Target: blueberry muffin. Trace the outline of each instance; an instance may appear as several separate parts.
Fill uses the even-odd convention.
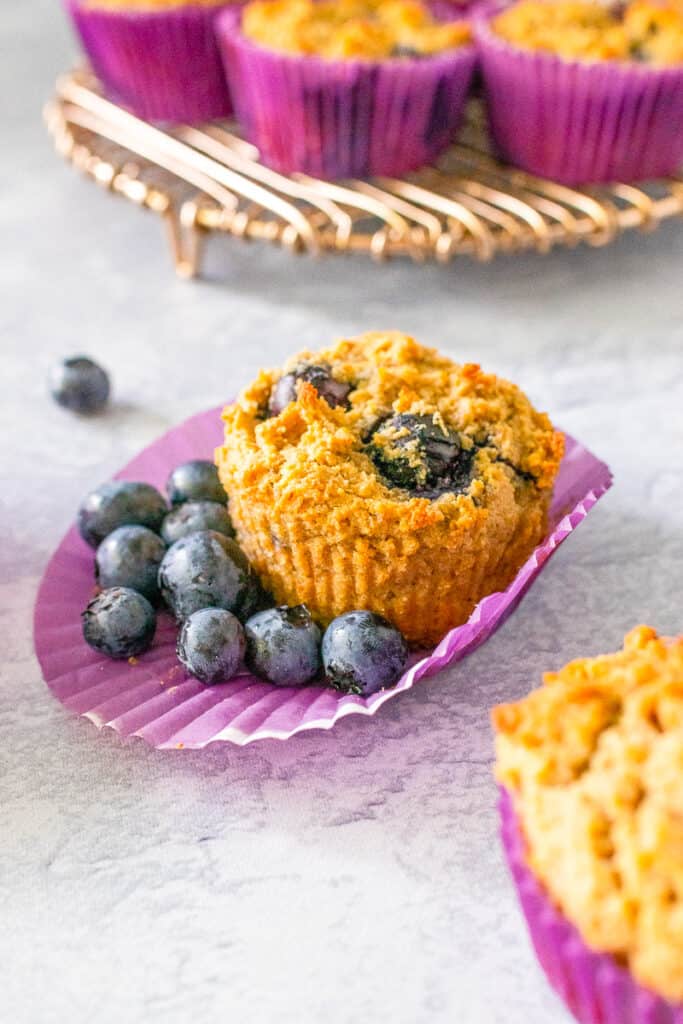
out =
[[[328,178],[402,173],[434,161],[452,140],[458,128],[475,63],[470,27],[449,8],[447,22],[433,16],[429,5],[418,0],[254,0],[241,11],[228,11],[218,20],[218,34],[238,118],[249,139],[258,147],[263,161],[284,174],[297,171]]]
[[[194,123],[229,116],[232,108],[214,32],[214,22],[217,15],[226,5],[226,0],[64,0],[83,47],[96,74],[110,98],[128,108],[137,115],[151,121]]]
[[[524,842],[523,865],[508,842],[513,868],[519,884],[527,871],[539,882],[548,903],[559,913],[559,935],[563,919],[572,926],[572,941],[556,941],[543,924],[547,910],[537,896],[523,900],[537,949],[543,954],[551,977],[581,1020],[670,1022],[683,1020],[683,637],[667,640],[643,625],[626,636],[623,649],[614,654],[574,661],[558,672],[545,675],[544,685],[519,703],[499,706],[492,717],[497,731],[497,774]]]
[[[490,19],[482,16],[477,23],[477,35],[492,133],[501,157],[532,173],[570,184],[620,180],[632,181],[675,173],[683,158],[683,6],[679,0],[638,0],[612,5],[593,0],[519,0]]]
[[[263,371],[224,412],[225,444],[215,453],[220,477],[230,497],[231,516],[242,548],[279,604],[305,603],[322,625],[350,609],[365,608],[385,616],[415,645],[430,645],[467,619],[482,596],[505,588],[546,532],[547,511],[563,450],[563,437],[544,414],[537,412],[518,388],[470,364],[461,366],[403,334],[389,331],[343,340],[322,352],[301,352],[280,371]]]

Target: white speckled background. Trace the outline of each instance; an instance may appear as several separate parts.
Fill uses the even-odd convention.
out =
[[[445,269],[334,260],[317,262],[225,239],[210,247],[210,279],[198,284],[175,281],[157,221],[80,179],[54,157],[40,124],[40,109],[55,75],[71,58],[73,44],[54,0],[2,0],[2,99],[15,147],[0,160],[0,390],[2,546],[0,550],[1,677],[0,686],[0,946],[2,1019],[15,1024],[173,1024],[220,1019],[258,1024],[566,1024],[567,1018],[535,965],[502,863],[497,837],[488,709],[495,701],[519,697],[548,670],[579,654],[613,649],[630,626],[643,619],[668,632],[682,630],[683,498],[683,224],[671,224],[655,235],[626,237],[612,248],[502,259],[487,267],[462,262]],[[388,704],[374,720],[346,719],[330,734],[307,734],[287,743],[161,754],[72,718],[46,693],[32,652],[31,611],[40,573],[84,493],[171,424],[232,394],[262,364],[278,363],[288,352],[347,332],[394,326],[515,379],[564,426],[612,464],[617,484],[552,562],[513,618],[488,644],[461,666]],[[45,393],[45,372],[54,358],[82,350],[112,370],[117,401],[109,417],[81,423],[51,404]]]

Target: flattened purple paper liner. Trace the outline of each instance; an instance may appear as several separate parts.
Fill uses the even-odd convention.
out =
[[[138,116],[150,121],[194,123],[230,116],[232,107],[214,32],[214,22],[224,5],[202,6],[191,4],[171,9],[134,10],[90,7],[81,0],[64,0],[84,49],[97,76],[111,99],[122,104]]]
[[[301,56],[269,50],[252,42],[241,31],[241,10],[226,9],[216,21],[216,31],[237,116],[249,140],[258,147],[262,161],[282,173],[301,172],[329,179],[378,175],[398,175],[433,162],[450,143],[458,130],[476,62],[476,50],[471,44],[427,58],[376,61],[358,60],[329,60],[310,55]],[[442,4],[440,9],[457,21],[455,12]]]
[[[549,178],[568,185],[621,180],[627,182],[673,175],[683,160],[683,66],[655,67],[633,62],[602,61],[588,62],[564,60],[550,53],[524,50],[497,36],[487,21],[495,10],[491,8],[486,12],[479,11],[474,22],[492,135],[501,157],[533,174]]]
[[[551,984],[581,1024],[683,1024],[683,1006],[669,1003],[637,983],[627,969],[621,966],[609,954],[592,951],[583,941],[578,931],[553,904],[542,886],[527,866],[525,842],[509,791],[501,788],[500,802],[501,834],[508,863],[537,956]]]
[[[568,436],[550,514],[551,530],[504,592],[489,595],[478,604],[467,623],[450,631],[432,652],[416,656],[396,686],[366,698],[342,694],[322,686],[277,688],[244,671],[228,683],[207,688],[186,674],[175,658],[176,625],[161,613],[154,646],[132,665],[97,655],[82,640],[80,614],[93,592],[93,553],[73,527],[65,536],[46,569],[36,601],[34,627],[34,644],[47,686],[64,706],[98,725],[111,727],[124,737],[139,736],[156,748],[182,747],[199,748],[220,740],[242,745],[260,739],[286,739],[306,729],[329,729],[341,718],[351,714],[373,715],[385,702],[475,650],[501,625],[562,541],[578,526],[612,482],[609,468]],[[214,449],[222,442],[220,407],[192,417],[143,450],[117,476],[146,481],[162,489],[172,467],[190,458],[212,458]]]

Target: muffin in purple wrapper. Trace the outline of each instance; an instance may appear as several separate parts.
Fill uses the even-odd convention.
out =
[[[548,979],[581,1024],[683,1024],[683,645],[683,637],[665,639],[643,625],[626,635],[623,650],[611,655],[576,661],[545,677],[545,685],[520,702],[495,708],[493,719],[497,734],[497,776],[501,786],[502,840],[536,953]]]
[[[66,6],[91,65],[109,97],[148,121],[195,123],[230,116],[232,107],[214,32],[214,20],[226,5],[224,0],[195,0],[189,3],[176,0],[65,0]]]
[[[621,180],[629,182],[675,174],[683,159],[683,8],[677,0],[636,0],[624,5],[607,6],[595,0],[561,0],[553,4],[538,0],[521,0],[488,19],[480,12],[474,20],[493,139],[502,158],[526,171],[569,185]]]
[[[327,179],[401,174],[434,161],[451,142],[459,125],[477,57],[468,26],[460,19],[442,23],[418,0],[312,0],[257,0],[242,11],[225,11],[217,21],[217,30],[236,111],[249,139],[257,145],[264,162],[283,173],[302,172]]]

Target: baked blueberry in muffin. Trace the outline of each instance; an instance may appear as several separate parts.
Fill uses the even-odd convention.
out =
[[[263,371],[225,412],[225,444],[216,452],[220,478],[230,498],[231,515],[241,547],[279,604],[307,604],[314,619],[324,625],[343,613],[362,607],[385,617],[414,644],[432,644],[467,618],[483,595],[505,588],[545,533],[549,502],[563,450],[563,437],[515,386],[469,364],[461,366],[403,334],[390,331],[343,340],[322,352],[297,354],[281,371]]]

